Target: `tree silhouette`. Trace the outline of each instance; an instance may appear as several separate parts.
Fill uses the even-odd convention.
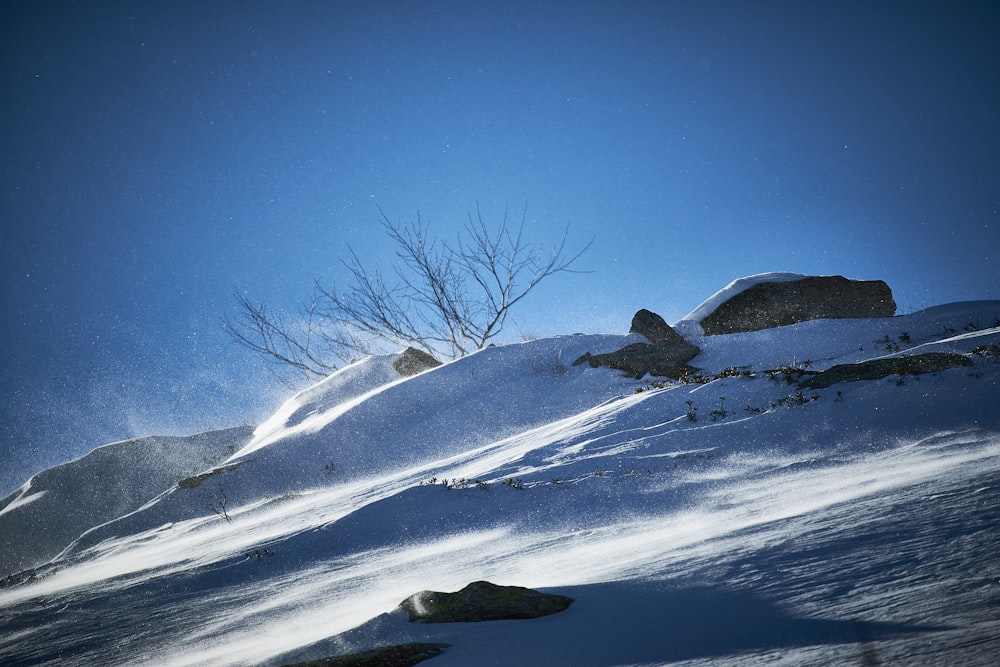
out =
[[[429,227],[418,214],[415,221],[397,225],[379,208],[381,227],[394,244],[399,261],[388,275],[368,268],[352,249],[340,261],[348,276],[344,287],[325,287],[319,279],[314,280],[312,298],[294,323],[287,322],[262,304],[257,305],[237,290],[236,295],[240,316],[224,320],[224,328],[235,341],[306,378],[324,377],[348,360],[370,354],[379,343],[420,348],[429,353],[455,358],[486,346],[502,332],[511,312],[541,281],[557,273],[573,271],[572,266],[589,247],[590,242],[571,256],[567,251],[568,227],[559,242],[549,247],[529,243],[525,237],[527,208],[516,225],[511,224],[506,209],[502,221],[494,229],[487,225],[478,205],[453,244],[431,236]]]

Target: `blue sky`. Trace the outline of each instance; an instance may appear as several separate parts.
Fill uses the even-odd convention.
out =
[[[342,279],[337,260],[351,245],[370,266],[390,266],[393,250],[378,228],[378,206],[397,222],[421,215],[441,237],[452,238],[478,200],[488,221],[527,204],[530,235],[540,241],[555,241],[569,224],[571,245],[594,244],[578,265],[588,273],[552,277],[516,313],[505,339],[574,332],[624,331],[634,311],[645,306],[675,321],[734,278],[769,270],[887,280],[903,311],[956,300],[1000,298],[1000,125],[1000,15],[992,3],[895,2],[316,2],[5,2],[0,9],[0,66],[5,100],[0,108],[2,331],[6,354],[0,375],[0,494],[35,471],[113,440],[154,433],[184,433],[260,420],[286,395],[260,361],[225,338],[220,319],[234,313],[233,287],[289,313],[308,297],[313,278]]]

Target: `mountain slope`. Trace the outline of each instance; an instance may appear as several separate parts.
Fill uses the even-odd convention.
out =
[[[0,502],[0,534],[3,538],[3,547],[0,551],[0,573],[9,573],[34,567],[53,558],[85,531],[134,511],[180,480],[223,460],[250,438],[249,427],[207,432],[189,437],[149,437],[114,443],[98,448],[77,460],[51,468],[35,476],[17,491]]]
[[[636,336],[571,336],[491,349],[403,380],[384,372],[392,358],[370,359],[293,398],[221,465],[204,468],[185,485],[169,484],[139,511],[91,525],[59,559],[36,568],[32,581],[0,588],[0,660],[12,665],[75,663],[182,665],[278,664],[406,641],[440,640],[452,646],[428,664],[501,664],[515,648],[521,664],[752,664],[766,658],[796,664],[890,660],[907,663],[986,664],[1000,649],[993,628],[1000,557],[994,533],[1000,495],[1000,302],[971,302],[878,320],[818,320],[766,331],[691,339],[703,350],[692,362],[705,378],[697,383],[639,381],[572,362],[585,352],[602,353],[641,339]],[[564,613],[532,621],[413,627],[394,608],[404,598],[421,589],[452,590],[479,579],[564,591],[578,600]],[[917,376],[894,376],[804,392],[795,382],[836,364],[929,351],[960,352],[974,364]],[[60,522],[59,508],[36,521]]]

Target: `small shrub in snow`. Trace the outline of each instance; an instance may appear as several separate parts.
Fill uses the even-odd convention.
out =
[[[803,391],[799,390],[795,394],[781,398],[776,401],[771,402],[768,408],[762,408],[749,405],[745,407],[746,411],[753,414],[762,414],[783,407],[801,406],[811,402],[819,400],[821,394],[815,393],[807,396]],[[837,396],[841,396],[840,391]]]
[[[474,487],[481,490],[486,490],[489,486],[487,482],[477,479],[472,480],[465,478],[445,478],[439,479],[435,476],[419,484],[422,486],[433,486],[438,485],[451,490],[457,489],[460,490]]]
[[[889,335],[885,335],[882,339],[879,339],[873,342],[877,346],[884,346],[884,350],[891,352],[896,352],[900,351],[900,347]]]
[[[972,354],[983,358],[995,360],[1000,360],[1000,344],[994,344],[992,345],[981,345],[976,347],[971,350]]]
[[[777,382],[783,380],[788,384],[794,384],[800,380],[803,375],[814,374],[817,372],[802,368],[791,366],[783,366],[778,368],[764,371],[772,381]],[[808,360],[805,362],[811,366],[811,361]]]
[[[706,384],[712,380],[710,378],[700,373],[692,371],[685,367],[681,367],[678,372],[678,381],[684,384]]]
[[[252,552],[247,552],[244,560],[248,561],[253,560],[260,561],[265,558],[269,558],[274,554],[270,549],[266,547],[262,549],[256,549]]]
[[[227,511],[228,498],[221,485],[216,493],[208,497],[208,501],[206,507],[221,518],[225,519],[229,523],[233,522]]]
[[[719,400],[719,407],[711,411],[710,415],[713,421],[724,419],[727,417],[728,413],[724,406],[725,397],[720,395]]]

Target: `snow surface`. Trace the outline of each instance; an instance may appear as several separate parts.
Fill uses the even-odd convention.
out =
[[[134,447],[110,446],[97,451],[112,458],[98,469],[84,465],[88,457],[38,475],[0,504],[0,550],[43,554],[0,586],[0,663],[7,665],[277,665],[409,641],[441,641],[451,646],[426,664],[618,665],[885,664],[992,665],[1000,651],[1000,539],[1000,361],[971,351],[1000,344],[1000,301],[950,304],[891,319],[819,320],[751,333],[692,338],[703,350],[691,363],[710,376],[732,366],[746,372],[699,384],[634,380],[608,369],[572,364],[583,352],[603,353],[641,339],[635,336],[566,336],[488,349],[407,379],[390,370],[395,356],[373,358],[348,367],[289,400],[255,430],[203,436],[213,462],[199,449],[164,482],[150,483],[155,466],[137,464]],[[536,620],[414,626],[396,605],[422,589],[452,591],[481,579],[560,592],[576,599],[568,611]],[[848,362],[927,350],[966,353],[975,365],[922,376],[844,383],[810,393],[764,371],[789,365],[817,370]],[[112,483],[142,489],[122,509],[94,491]]]

